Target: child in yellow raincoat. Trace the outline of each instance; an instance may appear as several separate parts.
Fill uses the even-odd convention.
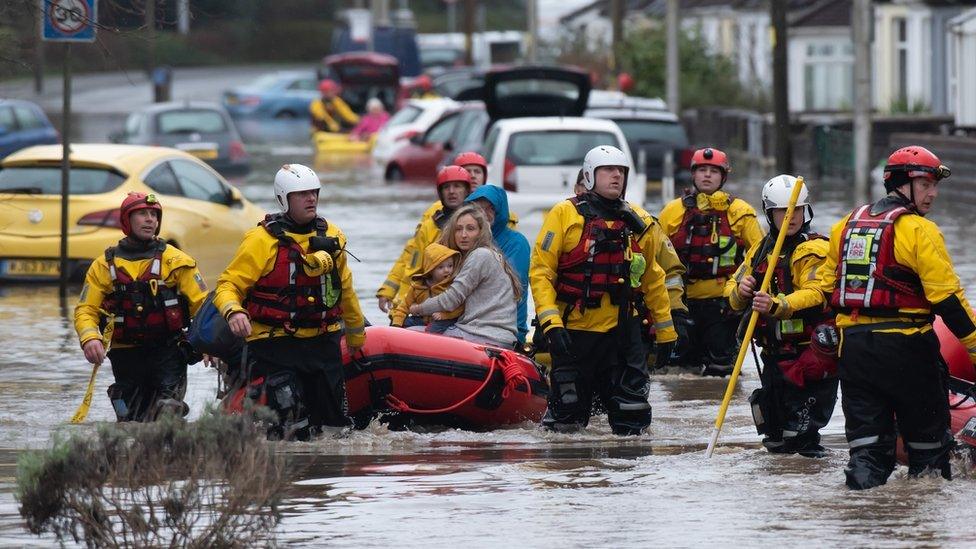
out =
[[[421,272],[412,276],[411,286],[404,299],[395,308],[391,314],[393,326],[418,329],[422,328],[431,333],[442,333],[453,324],[463,312],[463,306],[449,312],[436,312],[428,318],[408,315],[409,308],[441,293],[451,285],[460,265],[460,253],[438,243],[432,243],[425,248]]]

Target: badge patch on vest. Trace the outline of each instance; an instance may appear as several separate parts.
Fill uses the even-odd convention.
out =
[[[200,273],[196,273],[194,276],[194,280],[197,284],[198,287],[201,291],[206,292],[207,288],[206,284]]]
[[[554,238],[554,232],[548,230],[544,238],[541,246],[544,251],[549,251],[551,245]]]
[[[850,262],[854,262],[863,264],[868,262],[872,237],[864,235],[858,235],[852,234],[849,239],[847,253],[844,259]]]

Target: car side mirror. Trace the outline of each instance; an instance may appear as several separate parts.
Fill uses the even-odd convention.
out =
[[[442,144],[442,150],[447,151],[453,151],[454,147],[453,143],[451,141],[447,141]]]
[[[241,192],[238,188],[234,187],[230,187],[229,194],[230,203],[228,204],[231,206],[238,206],[243,204],[243,196]]]
[[[411,136],[409,140],[411,144],[418,145],[422,145],[423,143],[423,137],[424,137],[422,133],[418,133],[415,135]]]

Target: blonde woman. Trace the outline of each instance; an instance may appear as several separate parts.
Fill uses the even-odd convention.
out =
[[[466,204],[454,213],[442,232],[439,243],[461,253],[461,266],[452,284],[442,294],[410,307],[410,314],[431,315],[438,312],[451,311],[463,305],[464,312],[453,327],[449,328],[444,335],[505,348],[512,348],[517,340],[516,323],[517,315],[516,306],[521,294],[521,282],[493,242],[489,221],[481,208],[472,204]]]

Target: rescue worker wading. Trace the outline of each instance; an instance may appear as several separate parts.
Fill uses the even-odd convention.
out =
[[[350,352],[358,350],[365,342],[364,319],[355,293],[345,251],[346,237],[338,227],[317,215],[318,197],[321,186],[316,173],[306,166],[292,164],[283,166],[274,177],[274,193],[283,213],[270,215],[255,228],[249,231],[218,282],[214,302],[235,335],[247,338],[250,375],[253,399],[265,394],[269,406],[278,414],[279,422],[269,434],[273,436],[304,439],[326,427],[344,428],[351,425],[347,410],[340,344],[343,332]],[[263,384],[256,387],[254,381],[263,378]]]
[[[968,350],[971,359],[976,360],[976,320],[966,299],[937,225],[924,217],[931,210],[941,180],[950,174],[935,155],[923,147],[911,146],[896,150],[888,159],[883,175],[888,196],[875,203],[861,206],[833,227],[821,286],[837,313],[837,325],[842,333],[839,370],[846,433],[851,455],[845,472],[848,487],[861,490],[884,484],[895,467],[896,429],[905,442],[911,477],[930,470],[951,479],[949,455],[955,441],[949,430],[949,412],[945,382],[947,373],[932,325],[933,314],[938,314]]]
[[[312,131],[339,132],[347,132],[357,125],[359,121],[359,116],[355,114],[349,106],[339,95],[341,88],[337,83],[329,79],[320,81],[319,88],[322,97],[311,102],[309,108],[312,127]]]
[[[94,260],[88,271],[75,312],[75,325],[86,359],[93,364],[100,364],[106,357],[102,331],[111,329],[111,349],[108,353],[115,381],[107,390],[118,421],[151,421],[164,412],[186,415],[189,409],[183,401],[186,385],[186,368],[188,363],[197,361],[184,338],[184,330],[206,297],[206,286],[193,258],[158,238],[163,210],[155,195],[132,192],[123,200],[120,210],[120,223],[125,237]]]
[[[820,444],[819,430],[828,423],[836,402],[838,381],[836,375],[838,338],[831,311],[827,308],[818,282],[818,271],[826,258],[828,243],[826,237],[810,232],[809,224],[814,214],[805,185],[801,190],[792,219],[784,220],[796,178],[788,175],[779,175],[768,181],[762,191],[762,204],[770,230],[767,236],[747,251],[744,261],[725,288],[733,309],[742,310],[749,306],[760,314],[753,340],[762,348],[762,388],[755,391],[750,401],[757,413],[753,416],[766,448],[773,453],[797,453],[809,457],[822,457],[826,451]],[[768,257],[785,222],[787,234],[768,293],[756,291],[768,268]]]
[[[546,216],[534,247],[529,277],[540,327],[546,335],[552,359],[549,406],[542,425],[549,430],[571,432],[584,428],[588,424],[594,390],[607,408],[609,422],[615,434],[632,435],[643,433],[651,421],[651,407],[648,401],[648,373],[642,333],[654,326],[660,355],[669,356],[677,338],[672,322],[664,272],[655,261],[656,251],[650,243],[649,228],[655,221],[646,211],[623,200],[630,165],[622,151],[610,146],[599,146],[588,152],[584,160],[586,194],[557,203]]]
[[[446,166],[438,173],[436,181],[439,201],[434,203],[424,214],[415,231],[414,235],[406,244],[398,259],[394,264],[376,295],[379,302],[379,309],[388,313],[397,301],[402,300],[410,286],[411,277],[421,271],[423,251],[428,245],[437,241],[440,236],[441,230],[455,210],[462,205],[465,199],[471,192],[473,187],[471,177],[468,171],[459,166]]]
[[[705,375],[725,376],[732,372],[737,346],[734,335],[740,318],[731,311],[724,296],[725,284],[742,262],[745,251],[760,241],[764,237],[753,208],[743,200],[733,197],[721,190],[727,180],[731,168],[726,154],[717,149],[708,148],[695,151],[691,164],[694,190],[667,204],[661,212],[659,220],[685,266],[685,289],[690,320],[679,312],[675,312],[675,323],[687,325],[690,337],[689,351],[675,360],[676,365],[693,368]]]

